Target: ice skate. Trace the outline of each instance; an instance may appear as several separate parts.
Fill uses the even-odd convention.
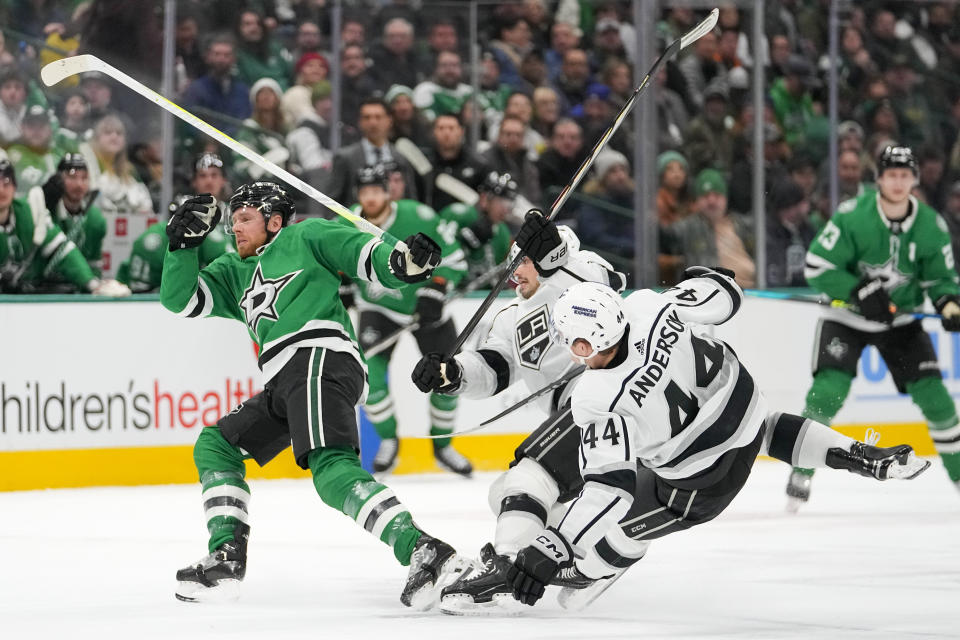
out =
[[[451,444],[443,447],[434,447],[434,454],[438,463],[442,468],[462,476],[470,478],[473,468],[469,460],[453,448]]]
[[[195,564],[177,571],[176,578],[178,583],[175,595],[178,600],[189,602],[228,602],[236,600],[239,596],[239,585],[245,574],[247,540],[249,535],[249,527],[237,530],[237,539],[226,542]]]
[[[563,569],[550,584],[562,587],[558,597],[559,604],[566,610],[579,611],[585,608],[594,601],[617,580],[625,573],[625,569],[619,571],[613,575],[597,579],[590,578],[581,573],[574,565]]]
[[[848,451],[840,448],[832,448],[828,450],[826,461],[827,466],[837,469],[845,469],[853,473],[882,480],[893,479],[914,479],[930,466],[931,462],[916,457],[911,446],[906,445],[884,448],[880,448],[856,441]]]
[[[797,513],[801,506],[805,504],[809,499],[813,473],[813,469],[804,469],[795,467],[790,475],[786,489],[786,495],[788,496],[787,511],[791,513]]]
[[[375,473],[388,473],[394,468],[397,462],[399,443],[397,438],[385,438],[380,441],[379,447],[373,461],[373,468]]]
[[[450,545],[423,533],[417,542],[411,557],[408,575],[400,598],[403,605],[419,610],[427,610],[436,605],[439,600],[442,589],[457,579],[462,572],[471,565],[470,560],[458,555]]]
[[[520,604],[514,599],[511,586],[507,583],[507,572],[512,563],[508,557],[497,554],[492,544],[488,543],[481,550],[480,560],[481,564],[465,571],[453,584],[443,589],[440,604],[441,611],[451,615],[486,615],[519,612]]]

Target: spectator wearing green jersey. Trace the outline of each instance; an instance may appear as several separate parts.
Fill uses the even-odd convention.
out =
[[[53,133],[49,114],[43,106],[33,105],[27,111],[21,124],[22,133],[19,141],[11,145],[6,151],[18,177],[17,186],[17,197],[24,197],[31,188],[43,185],[56,171],[59,155],[52,147]]]
[[[290,56],[272,36],[265,26],[263,16],[251,9],[240,11],[237,22],[236,36],[238,41],[236,62],[239,79],[250,86],[262,78],[269,78],[277,82],[283,91],[290,86],[292,71],[292,62]]]
[[[830,425],[849,393],[862,349],[873,344],[883,357],[899,393],[908,393],[926,419],[930,435],[951,481],[960,489],[960,428],[955,403],[944,385],[934,346],[913,312],[921,310],[927,297],[941,316],[944,331],[960,332],[960,290],[948,226],[936,211],[910,195],[918,176],[917,160],[909,147],[887,146],[878,157],[877,191],[869,190],[857,198],[845,201],[814,239],[807,254],[805,274],[808,285],[832,299],[849,303],[849,308],[831,308],[819,323],[813,363],[813,382],[807,394],[803,416]],[[809,500],[813,470],[795,468],[788,481],[787,494],[792,510]]]
[[[432,121],[438,114],[458,114],[462,111],[463,105],[472,93],[472,87],[462,81],[462,66],[459,54],[453,51],[441,51],[436,55],[433,75],[430,79],[420,83],[413,89],[413,101],[415,106],[422,111],[427,118]]]

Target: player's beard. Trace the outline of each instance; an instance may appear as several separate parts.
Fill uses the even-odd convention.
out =
[[[363,217],[369,221],[382,221],[386,216],[389,210],[391,203],[390,199],[385,199],[383,206],[376,212],[369,212],[363,211],[362,213]]]

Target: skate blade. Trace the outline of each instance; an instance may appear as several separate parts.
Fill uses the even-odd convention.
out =
[[[240,580],[221,580],[215,587],[207,587],[191,582],[179,582],[175,595],[177,599],[184,602],[199,603],[228,603],[236,601],[240,594]]]
[[[443,597],[439,606],[441,612],[448,615],[480,617],[485,616],[514,616],[522,614],[522,605],[510,594],[495,594],[489,602],[476,603],[470,596],[449,594]]]
[[[806,504],[807,501],[803,499],[791,496],[788,496],[786,507],[787,513],[794,514],[798,513],[801,507]]]
[[[462,576],[464,572],[474,566],[474,561],[468,557],[455,554],[443,564],[435,582],[426,584],[410,596],[409,607],[418,611],[424,611],[434,608],[440,601],[442,590],[446,587],[451,585]]]
[[[622,576],[624,571],[609,578],[598,580],[588,587],[581,589],[576,589],[569,587],[563,587],[558,595],[558,601],[561,607],[569,611],[581,611],[597,599],[605,591]]]
[[[888,470],[888,474],[887,479],[895,479],[910,480],[915,478],[928,469],[931,465],[930,461],[918,458],[912,451],[907,457],[905,462],[892,465]]]

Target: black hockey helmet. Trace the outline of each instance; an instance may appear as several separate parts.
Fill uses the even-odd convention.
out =
[[[193,167],[195,176],[197,171],[210,168],[217,168],[224,174],[224,162],[218,154],[210,152],[203,152],[196,157]]]
[[[516,182],[509,173],[499,173],[495,171],[490,171],[478,188],[479,193],[487,193],[493,196],[514,200],[518,196],[519,192],[518,186]]]
[[[15,186],[17,184],[15,171],[13,166],[7,158],[5,157],[0,158],[0,177],[9,178]]]
[[[88,166],[86,160],[82,154],[75,152],[67,152],[59,162],[57,166],[57,171],[61,173],[69,173],[80,170],[88,170]]]
[[[243,207],[250,207],[258,209],[264,217],[265,222],[268,222],[273,215],[278,214],[282,216],[282,226],[287,226],[294,221],[296,214],[296,209],[294,201],[280,185],[272,182],[262,181],[241,185],[230,198],[229,207],[230,214]],[[232,234],[232,222],[227,215],[227,231]]]
[[[918,166],[915,155],[910,147],[902,146],[891,146],[889,145],[884,148],[879,157],[877,163],[877,176],[882,175],[885,170],[891,168],[906,168],[911,170],[915,176],[918,175]]]
[[[389,175],[386,168],[382,163],[377,165],[367,166],[363,167],[357,171],[356,182],[356,186],[358,190],[363,186],[378,185],[387,190],[389,183]]]

